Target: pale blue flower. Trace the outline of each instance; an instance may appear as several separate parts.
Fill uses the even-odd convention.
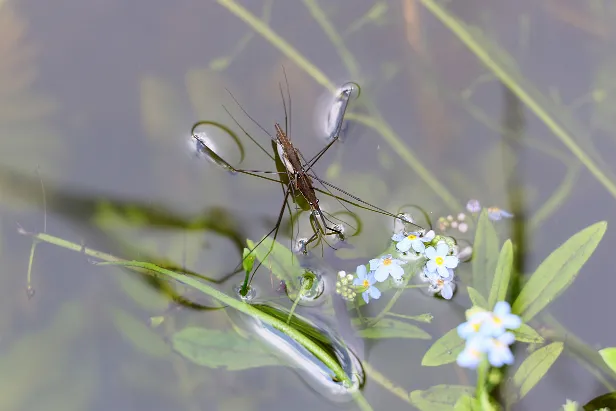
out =
[[[488,338],[486,348],[488,355],[488,359],[491,365],[495,367],[500,367],[505,364],[510,365],[514,362],[514,357],[509,347],[515,340],[514,334],[510,332],[506,332],[495,338]]]
[[[417,232],[411,232],[406,235],[402,239],[399,234],[396,238],[401,238],[400,240],[397,240],[392,237],[393,241],[398,241],[396,247],[399,251],[404,253],[408,251],[412,248],[415,252],[419,253],[423,253],[426,248],[424,243],[428,243],[432,241],[435,236],[435,232],[433,230],[429,230],[424,236]]]
[[[456,360],[457,364],[461,367],[472,369],[475,369],[482,360],[487,350],[489,342],[488,339],[482,336],[475,336],[467,341],[464,349],[458,356]]]
[[[469,212],[474,213],[478,213],[481,209],[481,205],[479,201],[475,199],[470,199],[472,200],[469,200],[466,206],[466,208]]]
[[[391,255],[385,255],[378,259],[373,259],[369,261],[371,271],[375,271],[374,276],[377,281],[382,282],[386,280],[391,275],[395,279],[400,279],[404,274],[404,270],[400,265],[405,263],[402,261],[397,259],[393,259]]]
[[[395,233],[392,235],[392,239],[394,242],[398,242],[403,240],[406,236],[404,232],[403,231],[401,232]]]
[[[436,247],[429,247],[425,250],[425,254],[429,261],[425,264],[429,272],[437,272],[442,278],[447,278],[449,274],[447,269],[452,269],[457,267],[459,260],[456,256],[452,256],[448,255],[449,251],[449,246],[444,242],[439,242]]]
[[[478,309],[469,316],[468,317],[467,321],[459,325],[457,328],[458,335],[463,339],[467,340],[468,339],[481,334],[483,324],[490,318],[492,314],[488,311],[482,309]]]
[[[365,302],[369,303],[370,298],[379,299],[381,295],[381,291],[374,285],[376,281],[373,273],[368,273],[365,265],[359,265],[356,270],[357,278],[354,279],[353,284],[360,287],[366,290],[362,292],[362,296]]]
[[[448,273],[447,277],[443,277],[436,272],[431,272],[424,268],[424,275],[426,279],[430,282],[429,291],[433,293],[440,293],[442,297],[448,300],[452,298],[455,290],[454,273],[452,269],[448,269]]]
[[[482,325],[482,332],[493,337],[497,337],[503,334],[508,329],[516,329],[520,327],[522,322],[520,317],[511,313],[511,306],[506,301],[501,301],[496,303],[494,308],[490,316]]]
[[[512,218],[513,214],[501,209],[497,207],[490,207],[486,210],[488,210],[488,216],[490,220],[495,221],[501,220],[503,218]]]

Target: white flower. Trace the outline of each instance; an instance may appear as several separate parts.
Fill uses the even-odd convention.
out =
[[[395,279],[399,279],[404,275],[404,271],[400,265],[405,263],[402,261],[397,259],[393,259],[391,255],[386,255],[378,259],[373,259],[369,261],[371,271],[375,271],[374,276],[377,281],[382,282],[386,280],[391,275]]]
[[[433,247],[429,247],[425,250],[425,254],[429,261],[425,264],[429,272],[438,272],[439,275],[444,278],[448,277],[448,269],[456,268],[459,262],[458,256],[448,256],[449,250],[449,246],[444,242],[438,242],[436,249]]]

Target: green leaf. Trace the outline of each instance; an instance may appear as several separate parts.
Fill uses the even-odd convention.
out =
[[[135,275],[127,275],[124,273],[120,273],[116,277],[122,290],[133,299],[134,302],[142,308],[150,312],[160,312],[166,309],[169,304],[169,299],[164,293],[160,292],[147,283],[147,278]]]
[[[250,274],[253,268],[255,259],[255,255],[250,253],[250,249],[246,248],[244,248],[243,252],[243,256],[242,265],[245,273]]]
[[[281,365],[281,361],[275,357],[258,342],[251,339],[243,339],[236,333],[232,331],[225,331],[195,327],[187,327],[174,334],[171,339],[173,348],[184,357],[196,364],[211,368],[225,368],[229,370],[241,370],[259,367]]]
[[[388,338],[398,338],[421,339],[431,339],[431,336],[427,332],[416,326],[402,321],[391,319],[382,319],[372,327],[358,331],[359,336],[363,338],[379,339]]]
[[[498,251],[499,253],[499,239],[494,227],[488,217],[487,209],[483,209],[480,216],[477,227],[473,249],[472,263],[473,277],[472,286],[479,291],[482,295],[487,296],[488,287],[492,280],[496,266]]]
[[[520,391],[518,400],[523,398],[541,379],[555,362],[563,350],[564,344],[561,342],[555,342],[533,352],[520,366],[513,377],[513,381]]]
[[[456,403],[454,407],[454,411],[481,411],[481,406],[478,400],[471,396],[465,394],[460,397]]]
[[[171,349],[161,336],[153,331],[143,322],[139,320],[127,312],[121,309],[110,306],[107,310],[111,316],[115,326],[126,339],[130,341],[135,348],[149,355],[157,357],[165,357],[171,353]]]
[[[458,400],[465,395],[473,395],[475,389],[474,387],[455,385],[447,385],[443,384],[434,386],[426,390],[415,390],[410,393],[410,400],[413,405],[422,411],[452,411]]]
[[[511,330],[515,337],[517,341],[521,342],[530,343],[542,344],[545,340],[539,333],[526,323],[523,323],[519,328],[515,330]]]
[[[502,247],[496,267],[493,281],[488,300],[488,305],[489,309],[493,308],[497,301],[505,301],[505,300],[510,279],[513,261],[513,249],[511,240],[507,240]]]
[[[467,287],[470,299],[474,306],[476,306],[487,310],[488,308],[488,304],[484,297],[476,289],[471,287]]]
[[[616,392],[612,392],[600,396],[595,398],[582,407],[584,411],[596,411],[601,409],[614,410],[616,409]]]
[[[250,249],[254,249],[253,253],[257,259],[279,279],[285,282],[289,291],[293,292],[297,291],[298,283],[298,279],[304,272],[298,261],[296,256],[287,248],[278,242],[268,237],[255,248],[256,243],[248,239],[247,244]]]
[[[600,350],[599,349],[599,353],[605,362],[609,367],[612,371],[616,372],[616,347],[609,347],[611,348],[607,348]]]
[[[592,225],[575,234],[551,254],[542,262],[523,288],[512,307],[512,312],[516,313],[521,316],[524,322],[528,322],[538,313],[557,297],[573,282],[582,266],[592,254],[602,238],[607,228],[607,222],[603,221]]]
[[[459,337],[456,327],[448,332],[436,341],[434,343],[427,351],[422,360],[422,366],[438,366],[454,362],[459,353],[464,349],[465,341]]]

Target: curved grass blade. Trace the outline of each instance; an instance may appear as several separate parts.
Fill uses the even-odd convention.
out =
[[[564,346],[563,342],[555,342],[539,349],[533,353],[520,365],[513,378],[513,382],[520,389],[518,400],[522,399],[544,376],[562,353]]]
[[[552,253],[542,262],[526,284],[512,306],[512,312],[521,316],[524,322],[528,322],[538,313],[546,307],[549,303],[560,295],[575,279],[580,269],[592,254],[602,238],[607,228],[607,222],[603,221],[594,224],[582,230],[570,238]]]
[[[436,341],[434,343],[427,351],[422,360],[422,366],[438,366],[454,362],[459,353],[464,349],[465,341],[459,337],[456,327],[448,332]]]
[[[479,218],[473,249],[472,266],[473,275],[472,280],[472,286],[484,296],[488,296],[488,284],[490,284],[496,266],[499,249],[499,241],[498,236],[488,216],[487,210],[483,209]]]
[[[484,297],[477,290],[472,287],[467,287],[468,293],[470,298],[473,305],[481,308],[488,309],[488,304]]]
[[[503,245],[498,260],[492,285],[488,299],[488,307],[491,308],[499,301],[505,301],[506,296],[511,274],[513,261],[513,249],[511,240],[508,239]]]

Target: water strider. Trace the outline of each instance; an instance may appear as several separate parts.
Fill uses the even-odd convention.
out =
[[[358,97],[360,90],[356,83],[347,83],[338,90],[334,100],[336,111],[330,118],[335,126],[327,144],[310,159],[306,160],[301,153],[293,144],[289,135],[291,104],[288,82],[286,82],[289,111],[281,87],[280,89],[285,115],[285,131],[279,123],[275,123],[275,138],[248,114],[231,93],[232,98],[247,117],[269,136],[274,150],[273,156],[252,136],[247,132],[231,114],[227,111],[235,123],[250,140],[275,162],[277,171],[269,171],[241,169],[233,166],[214,151],[207,143],[211,141],[206,133],[196,133],[197,128],[207,125],[219,128],[236,141],[240,140],[229,127],[213,121],[199,121],[192,127],[191,134],[196,143],[197,151],[228,171],[249,175],[282,184],[284,197],[275,226],[252,248],[251,252],[273,234],[273,241],[277,237],[286,207],[290,210],[288,201],[291,195],[296,206],[310,212],[310,221],[314,234],[308,239],[300,240],[297,249],[303,253],[307,252],[309,244],[322,237],[333,234],[344,240],[344,234],[341,226],[332,221],[335,217],[320,208],[317,193],[335,198],[352,216],[353,214],[344,203],[392,217],[405,223],[414,225],[423,231],[423,228],[399,215],[395,215],[383,209],[371,204],[344,190],[319,178],[313,170],[315,165],[340,137],[344,121],[344,116],[351,98]],[[253,272],[252,276],[263,262],[262,257]],[[242,291],[247,292],[248,275]],[[332,189],[342,194],[348,198],[335,195]],[[322,188],[314,187],[314,181],[318,182]],[[278,179],[269,176],[277,175]]]

